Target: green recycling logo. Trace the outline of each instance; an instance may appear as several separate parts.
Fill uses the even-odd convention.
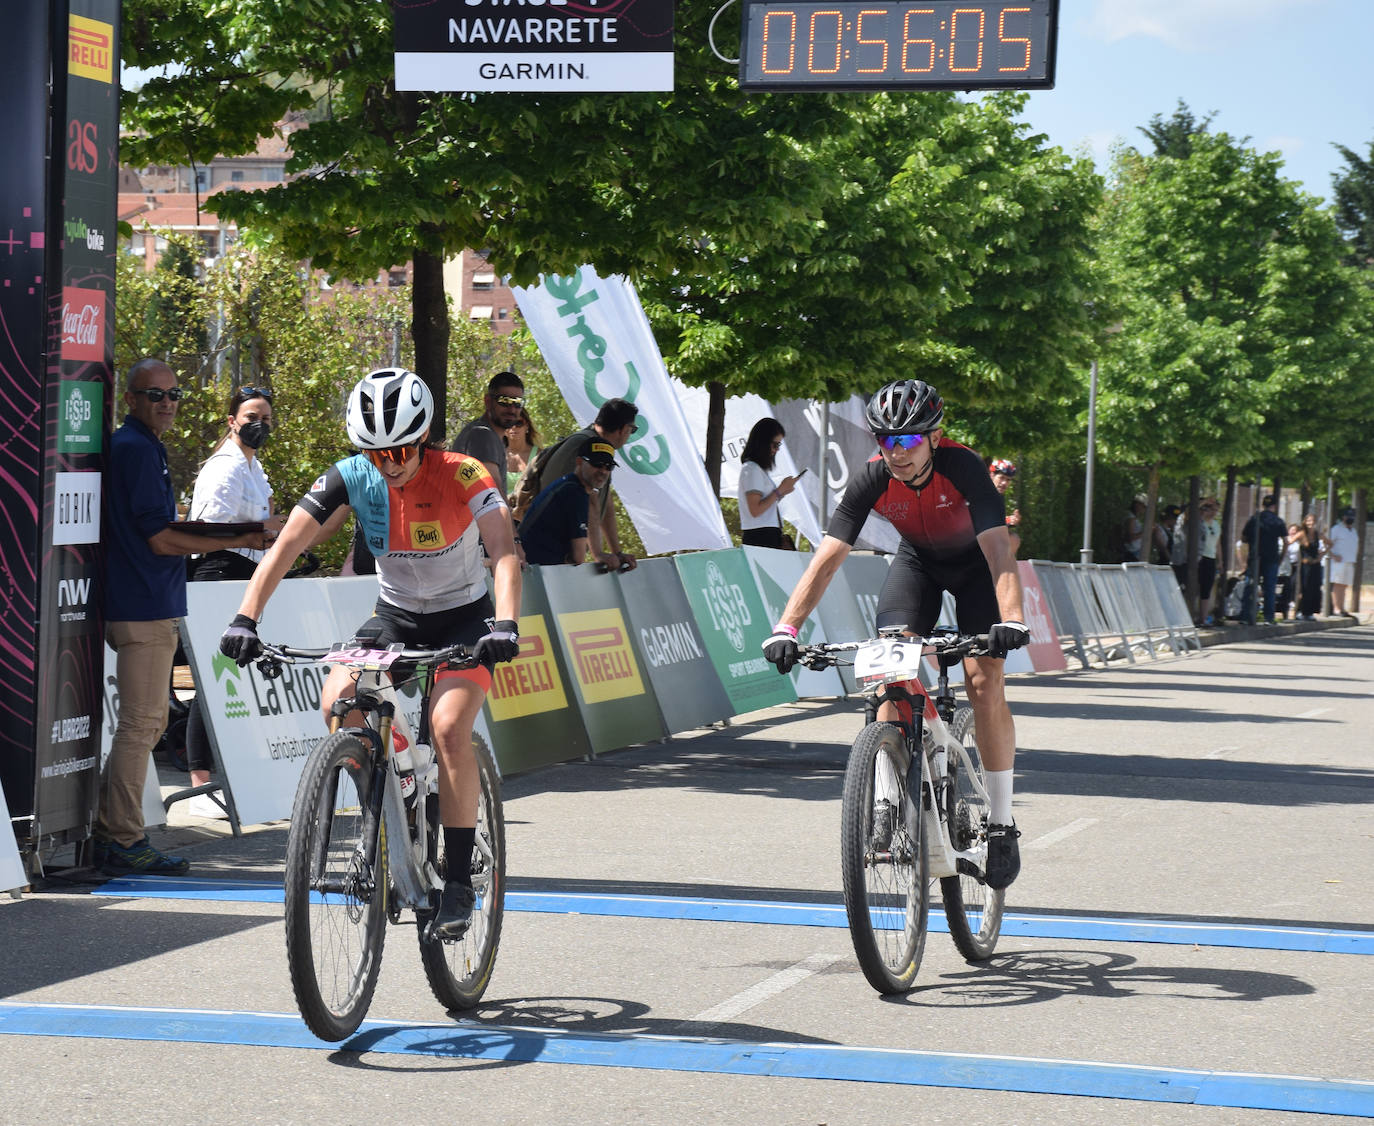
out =
[[[242,670],[233,658],[217,653],[212,660],[212,670],[218,683],[226,672],[231,677],[223,682],[226,694],[225,715],[228,719],[249,718],[250,710],[240,694]]]

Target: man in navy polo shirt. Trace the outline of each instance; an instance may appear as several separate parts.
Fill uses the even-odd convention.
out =
[[[119,718],[102,780],[95,834],[97,864],[109,873],[140,872],[180,875],[190,870],[187,859],[167,856],[151,846],[144,830],[142,800],[151,750],[167,725],[171,669],[177,645],[177,619],[186,615],[186,556],[231,547],[266,548],[271,537],[258,532],[227,538],[194,535],[168,526],[176,519],[175,494],[161,437],[174,422],[181,393],[174,373],[162,359],[144,358],[129,369],[124,400],[129,412],[112,438],[103,488],[105,510],[102,522],[106,569],[104,612],[106,641],[116,651]]]
[[[531,503],[520,527],[526,562],[537,565],[580,564],[586,559],[589,547],[588,530],[590,498],[608,484],[614,464],[615,447],[598,437],[585,440],[578,449],[573,469],[544,488]]]

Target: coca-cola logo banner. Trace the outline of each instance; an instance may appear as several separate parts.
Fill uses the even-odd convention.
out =
[[[61,319],[61,352],[63,360],[76,361],[103,362],[105,355],[105,327],[106,295],[101,291],[69,286],[64,286]]]

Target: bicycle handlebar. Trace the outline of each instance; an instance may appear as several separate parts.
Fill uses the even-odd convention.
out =
[[[874,643],[896,640],[922,644],[933,649],[938,656],[957,659],[969,656],[977,657],[987,655],[989,640],[987,634],[960,634],[956,632],[938,632],[926,638],[903,635],[873,638],[847,642],[821,643],[799,647],[798,658],[800,663],[813,670],[821,670],[841,665],[853,665],[853,660],[843,660],[839,654],[853,652]]]
[[[477,663],[474,653],[465,645],[456,644],[442,647],[405,648],[394,646],[378,651],[393,655],[392,661],[421,665],[445,664],[457,668],[475,668]],[[263,652],[256,660],[261,672],[270,679],[274,674],[271,668],[300,661],[318,661],[328,654],[339,651],[340,645],[306,648],[282,645],[261,641]]]

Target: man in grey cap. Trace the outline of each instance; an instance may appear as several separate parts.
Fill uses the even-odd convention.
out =
[[[534,565],[581,564],[588,555],[588,522],[591,497],[608,484],[613,469],[615,448],[601,438],[587,438],[578,449],[573,470],[549,484],[534,499],[520,526],[526,561]]]

